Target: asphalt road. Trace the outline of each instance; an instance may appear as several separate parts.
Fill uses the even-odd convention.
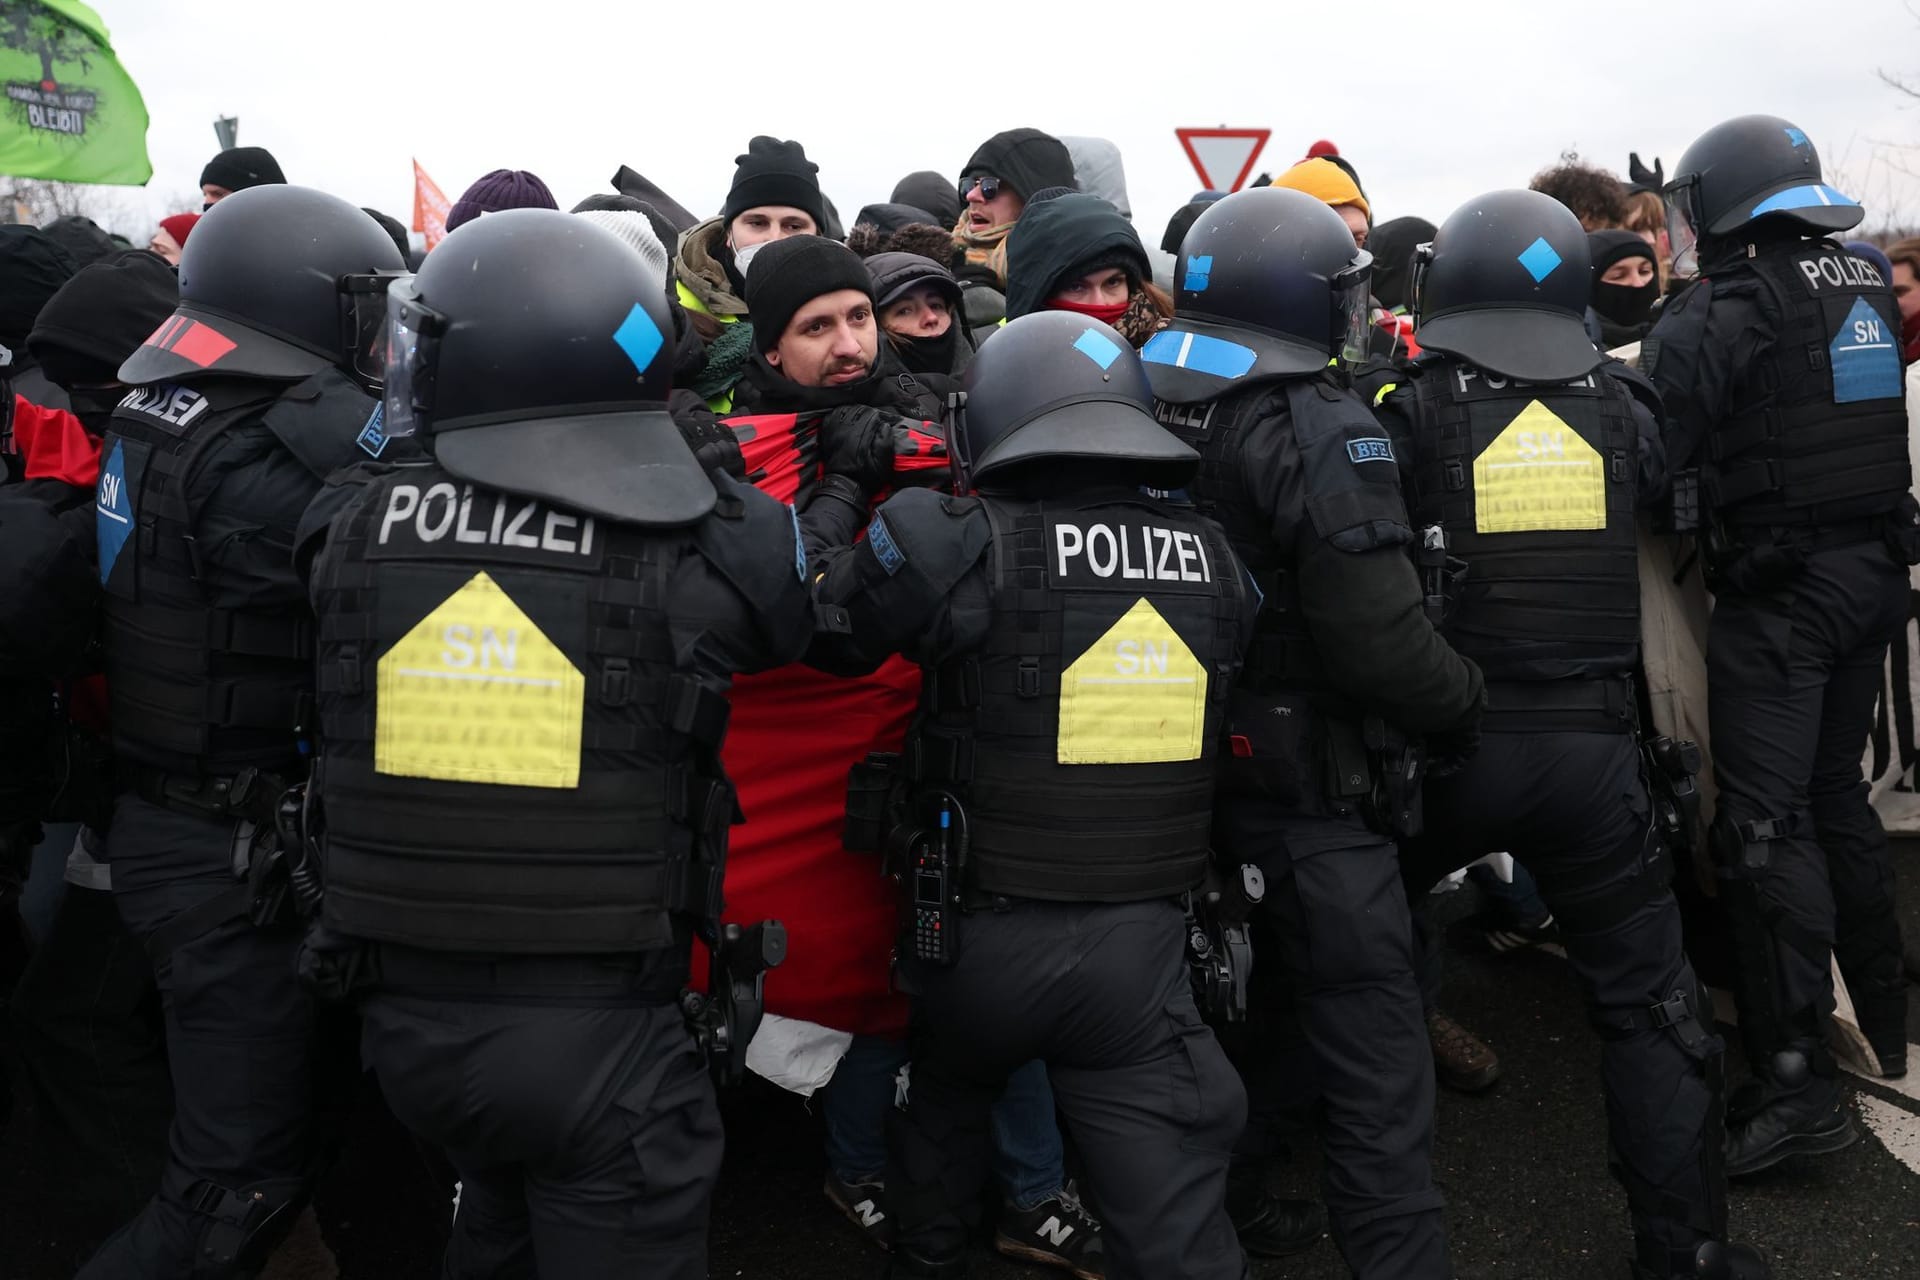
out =
[[[1604,1122],[1596,1076],[1598,1053],[1561,960],[1543,951],[1494,957],[1456,922],[1445,1007],[1492,1043],[1503,1059],[1504,1079],[1491,1093],[1471,1098],[1442,1093],[1436,1148],[1437,1176],[1449,1201],[1457,1274],[1477,1280],[1621,1280],[1628,1241],[1624,1198],[1604,1169]],[[1732,1192],[1733,1231],[1765,1248],[1781,1280],[1920,1278],[1920,1099],[1920,1082],[1855,1083],[1864,1139],[1839,1156],[1784,1166]],[[802,1100],[757,1083],[736,1091],[724,1102],[730,1142],[714,1215],[711,1275],[759,1280],[846,1280],[880,1274],[880,1262],[821,1197],[820,1119]],[[353,1122],[343,1159],[322,1188],[316,1216],[267,1272],[273,1280],[389,1280],[436,1275],[451,1193],[370,1095]],[[34,1177],[15,1135],[0,1143],[0,1280],[64,1280],[85,1244],[84,1231],[61,1212],[59,1190]],[[1296,1258],[1255,1266],[1255,1276],[1334,1280],[1347,1274],[1329,1243]],[[1898,846],[1903,925],[1920,930],[1920,844]],[[1274,1176],[1276,1189],[1311,1195],[1317,1155],[1308,1148]],[[974,1275],[991,1280],[1036,1280],[1051,1273],[1007,1263],[983,1251]],[[1456,918],[1472,905],[1466,890],[1446,908]]]

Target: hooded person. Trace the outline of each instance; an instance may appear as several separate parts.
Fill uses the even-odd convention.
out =
[[[964,205],[953,235],[957,260],[953,269],[965,292],[968,327],[980,329],[1005,319],[1003,291],[1006,287],[1005,240],[1035,194],[1049,188],[1079,189],[1073,158],[1063,141],[1034,128],[1018,128],[998,133],[981,144],[963,168],[958,190]]]
[[[1420,355],[1411,308],[1411,277],[1413,257],[1418,246],[1431,240],[1437,227],[1423,218],[1409,216],[1393,219],[1375,226],[1366,240],[1375,260],[1371,284],[1373,306],[1370,315],[1369,356],[1395,364]]]
[[[36,368],[26,341],[43,306],[79,269],[66,250],[39,228],[21,225],[0,226],[0,353],[0,377],[4,377],[9,406],[14,396],[41,407],[62,410],[69,408],[67,394]],[[5,432],[0,432],[0,454],[5,452]]]
[[[1632,231],[1612,229],[1587,234],[1593,270],[1590,305],[1600,331],[1600,347],[1613,350],[1641,341],[1653,325],[1653,309],[1661,294],[1655,251],[1642,236]]]
[[[403,259],[409,263],[410,267],[414,266],[415,251],[412,247],[407,228],[396,218],[379,210],[364,206],[362,211],[375,221],[388,235],[394,242]]]
[[[68,215],[49,222],[42,228],[50,238],[63,247],[80,269],[121,252],[125,248],[90,218],[80,215]]]
[[[1113,326],[1138,349],[1171,320],[1171,301],[1150,282],[1148,257],[1135,229],[1107,201],[1083,193],[1071,192],[1030,205],[1007,243],[1007,319],[1045,310],[1070,310]]]
[[[264,185],[285,185],[287,181],[275,157],[265,148],[248,146],[229,148],[220,152],[205,165],[200,176],[200,185],[205,201],[203,211],[236,192]]]
[[[891,203],[904,204],[924,209],[935,215],[937,222],[944,227],[953,227],[964,209],[952,180],[935,171],[916,171],[901,179],[895,186],[889,197]]]
[[[914,206],[888,203],[868,206],[862,209],[846,241],[847,245],[865,259],[884,253],[904,253],[928,258],[942,264],[948,263],[952,256],[951,233],[936,221],[936,215]]]
[[[802,143],[759,135],[751,139],[746,152],[736,157],[736,170],[720,214],[688,228],[678,239],[673,273],[678,301],[706,347],[706,364],[686,377],[687,386],[717,415],[733,409],[733,390],[754,351],[744,270],[762,245],[793,236],[819,236],[826,225],[826,205],[818,180],[818,165],[807,159]]]
[[[558,206],[550,190],[538,176],[528,171],[496,169],[475,180],[451,206],[445,224],[448,234],[477,217],[513,208],[532,208],[557,210]]]
[[[908,372],[940,390],[959,390],[957,379],[971,361],[974,348],[960,319],[961,291],[950,271],[935,260],[911,253],[889,252],[869,256],[865,264],[871,277],[880,325],[888,341]]]

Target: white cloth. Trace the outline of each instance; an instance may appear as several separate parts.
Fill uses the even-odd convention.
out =
[[[748,1069],[783,1088],[807,1098],[830,1082],[842,1057],[846,1054],[853,1038],[852,1034],[804,1021],[767,1013],[749,1045],[746,1062]]]

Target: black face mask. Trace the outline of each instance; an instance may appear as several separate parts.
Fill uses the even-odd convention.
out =
[[[961,319],[956,315],[945,332],[935,337],[904,337],[889,335],[889,339],[904,366],[909,373],[947,375],[952,373],[956,346],[960,336]]]
[[[1601,283],[1594,286],[1592,305],[1599,314],[1618,325],[1635,326],[1646,322],[1660,293],[1659,277],[1655,276],[1643,285],[1635,286]]]
[[[93,436],[105,436],[114,410],[130,390],[123,386],[113,387],[85,387],[68,389],[68,395],[72,413]]]

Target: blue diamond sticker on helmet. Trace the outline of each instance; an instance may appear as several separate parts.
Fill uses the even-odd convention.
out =
[[[1530,244],[1518,257],[1518,261],[1537,283],[1541,282],[1562,264],[1563,259],[1544,238],[1540,237]]]
[[[1204,291],[1208,288],[1212,262],[1212,255],[1199,256],[1188,255],[1186,259],[1186,288],[1194,293]]]
[[[643,375],[663,344],[664,339],[658,327],[640,304],[636,303],[612,337],[634,365],[637,371]]]
[[[1092,360],[1104,371],[1120,356],[1121,350],[1117,345],[1093,329],[1088,329],[1073,343],[1073,347]]]
[[[1808,144],[1808,139],[1804,132],[1796,127],[1790,125],[1785,127],[1784,132],[1794,147],[1804,146]]]

